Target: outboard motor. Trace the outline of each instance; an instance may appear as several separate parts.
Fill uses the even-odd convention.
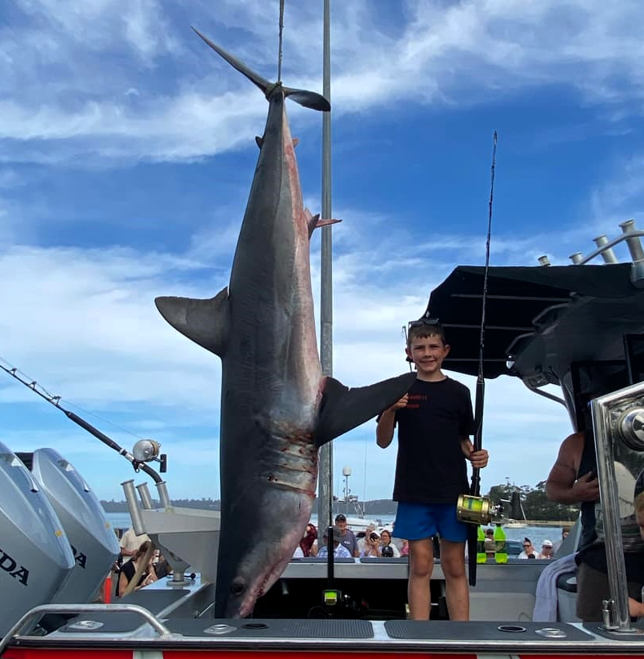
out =
[[[62,526],[55,512],[41,488],[21,461],[4,444],[0,444],[0,636],[4,636],[20,617],[36,606],[52,602],[59,590],[70,576],[75,564],[73,553]]]
[[[120,551],[119,545],[115,533],[104,512],[97,497],[70,463],[52,448],[43,448],[35,451],[30,457],[32,474],[43,490],[61,522],[71,546],[75,560],[75,568],[69,578],[53,600],[57,603],[84,603],[92,601],[97,595]],[[29,462],[28,453],[23,457]]]

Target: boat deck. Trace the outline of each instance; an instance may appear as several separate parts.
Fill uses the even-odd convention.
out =
[[[86,605],[62,627],[46,636],[14,635],[5,656],[14,659],[45,659],[49,656],[115,658],[140,656],[184,658],[193,655],[201,659],[234,652],[235,659],[243,659],[251,653],[271,656],[288,651],[298,654],[313,653],[319,658],[326,654],[351,651],[357,659],[368,654],[391,655],[409,654],[466,656],[483,655],[496,656],[611,656],[644,655],[644,632],[638,628],[629,634],[607,632],[598,624],[533,622],[529,619],[487,619],[462,622],[439,620],[420,622],[398,619],[295,618],[263,617],[241,620],[215,619],[212,612],[213,584],[201,582],[198,577],[179,588],[171,588],[164,579],[111,605]],[[479,581],[472,593],[474,610],[479,595],[485,595],[486,584],[495,582],[496,600],[485,603],[489,615],[499,611],[497,604],[506,598],[509,606],[516,606],[516,597],[522,583],[529,584],[540,570],[533,562],[522,561],[515,564],[480,566]],[[391,578],[406,580],[407,568],[402,562],[385,565],[350,560],[336,565],[337,585],[348,584],[360,579],[374,578],[375,570],[384,568],[379,585],[390,587]],[[323,562],[292,562],[285,574],[285,584],[310,583],[313,578],[321,585],[325,573]],[[509,591],[498,593],[498,572],[503,572]],[[442,576],[439,564],[433,575],[439,583]],[[289,592],[278,584],[278,588],[286,598]]]

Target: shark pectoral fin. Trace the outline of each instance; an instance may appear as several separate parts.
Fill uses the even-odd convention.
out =
[[[298,145],[300,140],[298,139],[300,138],[292,138],[292,142],[294,150]]]
[[[407,373],[400,376],[383,381],[369,386],[357,388],[348,388],[334,378],[327,378],[324,389],[315,432],[315,442],[319,446],[349,431],[374,417],[392,405],[398,400],[409,390],[416,378],[416,373]]]
[[[159,297],[155,299],[155,303],[160,313],[170,325],[196,343],[221,357],[224,354],[228,331],[228,289],[224,288],[212,299],[196,299],[177,297]]]
[[[263,144],[264,138],[259,136],[256,136],[255,139],[257,145],[260,149],[261,150]]]

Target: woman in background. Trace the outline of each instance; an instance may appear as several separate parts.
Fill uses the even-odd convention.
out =
[[[133,590],[139,590],[144,587],[157,580],[157,577],[153,563],[153,551],[151,551],[152,546],[149,541],[144,541],[135,552],[131,560],[123,564],[121,568],[117,588],[117,596],[119,597],[123,595],[142,564],[148,558],[147,562],[144,566],[137,584]]]

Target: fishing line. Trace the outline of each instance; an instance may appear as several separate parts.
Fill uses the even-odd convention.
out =
[[[4,371],[32,390],[37,394],[55,406],[62,409],[61,404],[64,401],[67,406],[72,407],[86,414],[95,418],[117,430],[128,434],[137,439],[144,439],[135,433],[76,404],[58,395],[53,394],[31,377],[11,364],[9,361],[0,356],[0,369]]]
[[[35,380],[26,375],[0,356],[0,362],[4,362],[7,366],[0,363],[0,370],[4,371],[62,412],[72,421],[123,457],[131,463],[136,472],[140,470],[151,476],[156,483],[164,482],[162,477],[152,468],[140,460],[136,459],[132,453],[122,447],[116,442],[78,415],[62,406],[60,396],[52,394]],[[160,457],[161,471],[166,472],[166,460],[164,455]],[[130,431],[121,429],[136,438],[142,439]],[[106,421],[116,428],[116,424]]]

